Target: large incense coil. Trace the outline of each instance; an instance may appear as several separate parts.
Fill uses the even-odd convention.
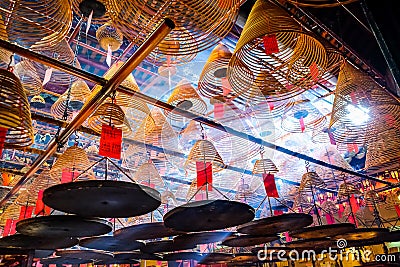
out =
[[[184,169],[192,171],[196,171],[196,162],[212,162],[212,168],[213,172],[217,172],[223,170],[225,165],[221,157],[218,152],[214,146],[210,141],[204,139],[196,141],[189,153],[188,157],[184,165]]]
[[[75,57],[74,51],[71,48],[69,43],[64,39],[58,43],[51,47],[43,47],[39,49],[34,49],[34,51],[55,59],[61,62],[75,67],[80,69],[81,67],[79,61]],[[51,75],[49,83],[54,84],[58,86],[70,86],[77,78],[76,76],[68,74],[60,70],[52,69]],[[32,60],[28,59],[24,59],[21,63],[26,70],[30,70],[36,72],[39,76],[41,81],[44,81],[45,74],[48,68],[47,66]]]
[[[37,95],[41,93],[43,89],[42,82],[36,70],[34,70],[34,67],[28,69],[24,67],[24,66],[23,62],[18,62],[14,67],[14,72],[19,78],[28,96],[31,95]]]
[[[137,170],[134,175],[133,178],[137,183],[156,188],[164,188],[165,184],[154,164],[152,162],[148,162],[143,164],[137,169]]]
[[[273,174],[278,172],[279,170],[271,159],[258,159],[254,164],[252,172],[254,174],[266,174],[270,173]]]
[[[26,186],[26,190],[21,193],[17,198],[15,202],[16,203],[20,205],[26,205],[30,204],[33,205],[36,203],[38,196],[39,191],[44,190],[47,188],[60,182],[60,180],[55,178],[54,176],[51,176],[49,170],[43,170],[37,177],[33,178],[33,180],[30,184]]]
[[[125,116],[125,114],[121,107],[113,103],[109,103],[105,102],[88,118],[88,127],[98,133],[101,133],[103,124],[109,124],[118,129],[122,130],[122,134],[130,134],[132,131],[129,123]]]
[[[239,95],[250,100],[256,96],[258,101],[262,96],[271,98],[271,100],[280,100],[292,97],[308,89],[320,79],[324,73],[327,66],[328,59],[325,47],[317,40],[313,37],[301,31],[301,26],[286,12],[281,8],[274,4],[268,1],[258,0],[254,5],[247,20],[232,57],[229,63],[228,74],[229,80],[233,91]],[[279,51],[268,56],[264,50],[263,37],[275,34],[278,45]],[[242,70],[248,69],[255,75],[250,75]],[[311,73],[311,69],[315,69],[315,72]],[[247,89],[252,87],[252,91]]]
[[[85,102],[89,99],[91,95],[91,91],[89,87],[85,81],[81,79],[78,79],[74,82],[73,82],[69,89],[66,90],[54,103],[50,108],[51,114],[57,118],[62,119],[66,111],[67,118],[72,119],[72,113],[80,110],[83,106]],[[68,105],[68,110],[67,108]]]
[[[293,133],[297,133],[313,131],[320,129],[322,130],[326,123],[326,117],[321,114],[318,109],[308,102],[303,102],[299,101],[294,103],[294,107],[284,114],[281,121],[281,125],[282,129],[288,132]],[[303,120],[304,128],[302,130],[301,118]]]
[[[329,133],[330,129],[326,126],[321,129],[320,127],[314,128],[312,131],[312,135],[311,139],[313,143],[319,144],[323,144],[330,143],[334,141],[334,139],[331,140],[329,136],[331,134]]]
[[[223,197],[216,191],[218,190],[213,190],[212,186],[210,185],[211,183],[207,185],[203,185],[202,190],[198,190],[201,188],[200,187],[199,185],[198,187],[197,178],[196,178],[192,180],[192,181],[186,195],[186,199],[187,201],[196,199],[201,200],[213,199],[217,199]]]
[[[204,115],[207,109],[207,105],[206,104],[197,93],[193,86],[185,79],[182,79],[177,85],[172,92],[170,96],[167,101],[167,103],[174,106],[187,111],[200,115]],[[183,117],[171,111],[164,110],[165,115],[171,119],[179,121],[183,120]]]
[[[1,215],[0,220],[0,225],[5,225],[7,219],[11,219],[15,220],[19,219],[20,211],[20,206],[15,203],[10,203]]]
[[[10,51],[5,49],[0,49],[0,67],[5,68],[10,62],[11,56],[14,54]],[[8,41],[8,36],[5,24],[1,14],[0,15],[0,39],[3,40]]]
[[[328,81],[333,78],[337,77],[342,67],[345,63],[345,57],[340,52],[336,50],[331,48],[327,48],[327,55],[328,61],[326,70],[322,77],[322,80]]]
[[[34,137],[30,108],[26,93],[22,85],[17,76],[6,70],[0,68],[0,127],[8,129],[4,142],[11,148],[18,147],[24,147],[29,146],[33,143]]]
[[[29,0],[17,1],[5,0],[0,3],[0,15],[8,22],[6,25],[7,32],[10,42],[15,42],[24,47],[35,48],[45,48],[53,46],[61,42],[68,33],[72,22],[72,11],[70,5],[69,0],[62,0],[42,1],[39,5],[37,1]]]
[[[383,197],[381,197],[378,193],[373,190],[368,190],[364,192],[364,205],[367,207],[376,207],[377,209],[378,205],[379,205],[385,202]]]
[[[156,123],[150,112],[149,116],[148,114],[145,119],[143,119],[135,129],[133,133],[133,139],[144,143],[152,143],[153,139],[157,134],[152,134],[152,131],[157,128]],[[131,117],[128,111],[128,121]]]
[[[152,32],[157,22],[162,20],[165,17],[173,18],[176,26],[173,31],[169,34],[169,38],[177,44],[171,45],[166,49],[159,49],[159,52],[171,55],[181,55],[197,53],[215,45],[228,34],[235,22],[240,6],[244,1],[236,0],[222,0],[217,2],[212,0],[200,1],[191,1],[181,0],[172,2],[157,0],[150,3],[143,0],[137,0],[126,2],[112,0],[106,2],[106,7],[111,18],[115,25],[127,38],[136,43],[141,43],[148,34]],[[187,47],[182,47],[183,43]],[[196,19],[192,19],[194,15]]]
[[[336,141],[343,143],[356,143],[361,144],[366,142],[369,137],[370,129],[382,127],[382,124],[377,122],[383,122],[386,120],[378,119],[386,115],[391,110],[397,112],[398,101],[390,95],[369,76],[346,62],[340,71],[333,106],[330,124],[330,128],[334,128],[333,135]],[[398,114],[392,114],[393,116],[398,117]],[[349,140],[350,134],[353,140]]]
[[[343,183],[339,185],[338,196],[339,198],[342,197],[348,198],[349,197],[352,195],[360,195],[361,193],[361,192],[357,187],[356,185],[349,183]]]
[[[81,0],[72,0],[72,9],[74,13],[83,19],[87,19],[90,15],[91,11],[93,11],[91,22],[91,24],[100,24],[108,22],[110,18],[106,10],[105,5],[106,0],[97,0],[93,1]],[[83,9],[79,6],[84,2],[86,2],[91,5],[92,10],[88,10],[89,5],[86,6],[85,5]]]
[[[359,0],[287,0],[287,2],[291,3],[298,6],[306,7],[321,8],[334,7],[343,5],[358,1]]]
[[[123,36],[121,32],[113,26],[112,21],[108,21],[97,29],[96,34],[96,38],[98,41],[102,49],[106,50],[107,52],[109,48],[112,51],[117,51],[121,46],[123,42]]]
[[[92,169],[90,168],[92,165],[85,150],[77,146],[72,146],[67,148],[64,152],[57,160],[52,167],[49,172],[53,179],[61,181],[62,173],[65,172],[74,172],[74,179],[83,180],[91,179],[95,179],[95,177]]]
[[[300,184],[299,189],[299,191],[303,192],[310,191],[314,188],[317,187],[325,187],[325,183],[321,177],[315,172],[314,171],[310,171],[303,174]]]
[[[254,115],[257,119],[262,121],[280,117],[284,114],[290,111],[291,108],[293,107],[295,102],[293,98],[288,99],[279,101],[271,101],[266,100],[255,105],[251,105],[251,111],[254,112]]]

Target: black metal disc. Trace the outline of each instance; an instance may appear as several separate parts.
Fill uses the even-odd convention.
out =
[[[161,205],[161,196],[159,192],[152,188],[134,183],[121,181],[99,180],[91,180],[89,181],[80,181],[60,184],[52,186],[44,190],[43,197],[43,202],[54,209],[69,213],[87,217],[122,218],[133,217],[145,214],[153,211]]]
[[[301,213],[286,213],[288,214],[283,214],[255,220],[240,226],[236,229],[240,233],[254,235],[266,236],[273,235],[291,230],[299,229],[303,228],[312,224],[313,220],[312,216],[307,214]]]
[[[239,235],[241,236],[236,236],[229,238],[222,242],[222,246],[223,245],[231,247],[246,247],[258,245],[274,241],[279,239],[279,237],[277,236],[261,236],[243,235]]]
[[[180,234],[187,233],[182,231],[177,231],[171,228],[165,226],[163,222],[153,222],[149,223],[146,223],[134,225],[118,229],[114,232],[114,236],[121,239],[138,240],[144,240],[160,238],[175,236]]]
[[[176,230],[190,232],[197,232],[202,231],[217,230],[232,227],[249,222],[254,219],[255,213],[254,209],[247,204],[239,202],[226,200],[204,200],[202,201],[196,201],[179,206],[171,210],[164,215],[164,222],[165,226],[170,227]]]
[[[118,259],[112,258],[114,259],[105,260],[101,260],[96,262],[96,266],[107,266],[115,264],[138,264],[139,262],[139,261],[131,259]]]
[[[107,234],[113,229],[111,223],[106,220],[98,218],[88,218],[72,215],[51,215],[49,216],[45,216],[30,218],[19,221],[16,225],[16,229],[19,233],[32,236],[64,237],[84,237]]]
[[[133,240],[120,239],[115,237],[116,236],[100,236],[96,237],[91,237],[80,239],[79,244],[80,246],[92,249],[108,251],[129,251],[139,249],[143,247],[144,243],[139,241]]]
[[[234,266],[238,266],[238,265],[242,266],[242,264],[247,263],[255,263],[260,261],[257,256],[250,252],[246,253],[235,253],[235,255],[233,259],[232,258],[231,263],[235,263]]]
[[[385,234],[389,233],[389,230],[385,228],[357,228],[359,229],[354,229],[345,233],[340,233],[333,236],[332,237],[333,240],[336,240],[343,239],[347,241],[368,240],[372,239],[376,239],[378,240],[382,238],[384,233]]]
[[[154,254],[132,251],[130,252],[118,252],[114,253],[114,258],[117,259],[124,259],[143,260],[156,260],[161,261],[162,259],[163,258],[159,256]]]
[[[46,258],[51,256],[55,251],[55,250],[51,249],[53,250],[44,250],[36,249],[34,253],[34,258]]]
[[[105,15],[106,11],[106,9],[103,3],[100,2],[95,0],[83,0],[79,5],[79,9],[83,16],[88,17],[93,10],[93,14],[92,17],[95,18],[99,18]]]
[[[306,239],[293,241],[286,244],[288,247],[295,248],[311,248],[309,249],[321,248],[336,247],[336,241],[332,240],[328,238],[316,238],[314,239]]]
[[[60,265],[65,264],[85,264],[92,263],[92,261],[90,260],[81,259],[77,258],[68,258],[56,256],[57,257],[52,257],[40,259],[40,263],[44,265],[56,264],[58,267],[59,263]]]
[[[234,256],[233,254],[227,253],[221,253],[215,252],[213,253],[203,253],[203,258],[199,261],[198,262],[202,264],[221,263],[226,263],[232,260]]]
[[[338,223],[336,224],[324,225],[308,227],[301,229],[297,231],[290,232],[290,236],[293,237],[297,238],[310,239],[320,238],[331,237],[339,234],[343,234],[354,230],[355,229],[355,225],[350,223]]]
[[[110,253],[91,250],[85,250],[72,249],[68,250],[60,250],[56,251],[55,255],[58,256],[65,258],[71,258],[89,260],[95,261],[99,261],[103,260],[105,261],[114,259],[113,258],[113,254]]]
[[[173,253],[163,254],[163,260],[166,261],[187,260],[192,260],[201,261],[201,260],[204,256],[203,257],[202,253],[194,252],[177,252]]]
[[[141,251],[145,253],[152,253],[171,252],[176,251],[189,249],[193,249],[196,247],[191,244],[185,245],[187,244],[182,243],[176,244],[178,243],[173,242],[173,240],[161,240],[159,241],[147,242],[143,248],[141,248]]]
[[[232,235],[234,234],[234,232],[220,231],[216,231],[214,232],[207,232],[193,233],[181,235],[176,236],[173,240],[176,243],[180,243],[191,244],[194,246],[201,244],[203,244],[214,243],[223,241],[228,238]]]
[[[0,248],[10,248],[31,249],[52,250],[56,249],[67,248],[78,244],[78,239],[71,237],[64,238],[60,237],[41,237],[31,236],[20,234],[16,234],[0,238]]]

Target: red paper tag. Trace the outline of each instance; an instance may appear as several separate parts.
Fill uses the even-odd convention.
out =
[[[9,235],[11,231],[13,223],[13,220],[11,219],[6,219],[6,221],[5,225],[3,229],[2,236],[4,237]]]
[[[214,118],[216,119],[220,119],[224,117],[224,104],[222,103],[215,103],[214,106]]]
[[[206,190],[206,188],[204,185],[207,183],[208,190],[211,191],[212,189],[212,163],[210,162],[205,162],[207,163],[201,162],[196,162],[197,180],[197,188],[203,187],[200,189],[202,190]]]
[[[284,232],[286,242],[291,242],[292,240],[292,239],[289,234],[289,232]]]
[[[394,206],[397,214],[400,219],[400,205],[396,205]]]
[[[302,132],[304,132],[305,128],[304,120],[302,116],[299,120],[301,131]]]
[[[227,96],[232,90],[228,79],[225,77],[223,78],[221,78],[221,83],[223,92],[223,96]]]
[[[353,196],[355,195],[351,195],[350,200],[351,208],[354,215],[359,209],[359,203],[358,203],[356,198]]]
[[[279,196],[276,186],[274,176],[273,174],[263,174],[264,188],[265,186],[266,193],[268,197],[273,197],[278,198]]]
[[[314,82],[317,82],[319,77],[319,72],[317,64],[314,61],[309,67],[311,77]]]
[[[283,214],[283,211],[281,210],[274,210],[273,213],[274,216],[281,215]]]
[[[12,176],[10,174],[6,173],[2,173],[3,184],[4,186],[8,186],[10,183],[12,179],[11,178]]]
[[[61,179],[61,183],[67,183],[72,182],[78,177],[80,173],[76,171],[71,172],[69,169],[63,169],[62,172]]]
[[[121,158],[122,135],[122,130],[108,125],[103,123],[102,128],[101,136],[100,138],[99,155],[112,158],[119,159]]]
[[[44,202],[42,201],[43,195],[43,191],[45,190],[40,190],[38,193],[38,197],[36,203],[34,214],[36,215],[41,214],[46,215],[50,214],[51,210],[50,207],[44,205]]]
[[[34,207],[32,206],[21,206],[20,210],[20,214],[19,219],[20,220],[28,218],[31,218],[33,210]]]
[[[8,129],[0,127],[0,155],[1,157],[4,148],[4,144],[6,139],[6,136]]]
[[[358,153],[359,151],[358,145],[356,144],[347,144],[347,148],[348,152],[353,152]]]
[[[275,34],[271,34],[263,37],[264,48],[266,55],[270,55],[274,53],[278,53],[279,51],[278,43]]]
[[[334,218],[333,215],[329,214],[325,214],[327,224],[334,224],[335,220],[334,222]]]

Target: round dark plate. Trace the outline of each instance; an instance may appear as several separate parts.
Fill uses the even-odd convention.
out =
[[[105,260],[101,260],[96,262],[97,267],[98,266],[101,265],[105,265],[107,266],[115,264],[138,264],[139,262],[139,261],[131,259],[117,259],[113,258],[115,259]]]
[[[19,233],[27,235],[35,236],[64,237],[85,237],[89,236],[102,235],[110,232],[112,229],[111,223],[106,220],[98,218],[88,218],[72,215],[52,215],[48,216],[45,216],[30,218],[19,221],[16,225],[16,229]]]
[[[189,245],[182,243],[178,244],[174,242],[172,241],[174,240],[159,240],[161,241],[147,242],[143,248],[141,248],[141,251],[145,253],[153,253],[170,252],[189,249],[194,249],[196,246],[191,245],[193,244],[187,244]]]
[[[173,240],[176,243],[180,243],[191,244],[194,246],[201,244],[215,243],[218,242],[223,241],[228,238],[235,233],[231,232],[223,231],[216,231],[214,232],[206,232],[194,233],[176,236]]]
[[[195,232],[224,229],[246,223],[254,219],[255,213],[254,209],[247,204],[235,201],[221,200],[205,200],[201,201],[196,201],[182,205],[171,210],[164,215],[164,225],[179,231]]]
[[[317,248],[321,248],[336,247],[336,241],[332,240],[328,238],[318,238],[314,239],[306,239],[293,241],[286,244],[288,247],[295,248],[313,248],[311,249]]]
[[[120,239],[113,236],[99,236],[97,237],[92,237],[80,239],[79,244],[80,246],[92,249],[108,251],[129,251],[139,249],[143,247],[144,243],[139,241],[133,240]]]
[[[171,228],[165,226],[163,222],[152,222],[150,223],[146,223],[134,225],[118,229],[114,232],[114,236],[121,239],[138,240],[144,240],[160,238],[168,237],[186,233],[182,231],[177,231]]]
[[[295,238],[310,239],[331,237],[339,234],[343,234],[354,230],[355,229],[355,225],[350,223],[340,223],[336,224],[324,225],[308,227],[297,231],[290,232],[290,236]]]
[[[234,255],[229,253],[221,253],[215,252],[213,253],[203,253],[203,258],[199,261],[198,262],[202,264],[221,263],[226,263],[231,261],[234,257]]]
[[[56,251],[55,255],[58,256],[65,258],[72,258],[88,260],[97,261],[103,261],[112,260],[113,258],[113,254],[109,253],[90,250],[85,250],[72,249],[68,250],[60,250]]]
[[[92,263],[92,260],[87,260],[75,258],[68,258],[56,256],[57,257],[52,257],[40,259],[40,263],[44,265],[56,264],[58,267],[58,265],[67,264],[85,264]]]
[[[271,242],[279,239],[279,237],[277,236],[261,236],[243,235],[239,235],[241,236],[237,236],[231,237],[223,241],[222,244],[223,245],[231,247],[246,247],[258,245]]]
[[[43,197],[43,202],[51,208],[68,213],[76,214],[81,216],[88,217],[121,218],[133,217],[145,214],[153,211],[161,205],[161,196],[159,192],[152,188],[134,183],[129,182],[105,180],[91,180],[89,181],[80,181],[55,185],[44,190]]]
[[[332,239],[335,240],[343,239],[347,241],[351,241],[366,240],[375,239],[380,240],[383,236],[385,234],[389,233],[389,230],[385,228],[358,228],[352,230],[345,233],[341,233],[333,236]]]
[[[234,257],[231,261],[231,263],[243,264],[244,263],[254,263],[259,262],[259,259],[257,257],[257,256],[252,253],[236,253]]]
[[[114,258],[117,259],[124,259],[143,260],[156,260],[161,261],[162,259],[162,257],[158,256],[158,255],[146,253],[138,252],[116,252],[118,253],[114,253]]]
[[[191,260],[202,261],[200,260],[204,257],[203,256],[201,253],[195,252],[176,252],[174,253],[170,253],[163,255],[163,260],[166,261],[186,260]]]
[[[301,229],[312,224],[313,220],[312,216],[307,214],[301,213],[288,213],[286,214],[278,215],[260,219],[252,221],[238,227],[237,230],[240,233],[252,235],[268,236],[273,235],[291,230]]]
[[[11,248],[32,249],[51,250],[58,249],[67,248],[78,244],[78,238],[68,237],[63,238],[61,237],[41,237],[31,236],[20,234],[15,234],[1,238],[0,239],[0,248]]]

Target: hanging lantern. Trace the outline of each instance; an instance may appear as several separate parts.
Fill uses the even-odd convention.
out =
[[[193,146],[184,165],[185,169],[192,171],[196,171],[196,162],[212,162],[212,168],[213,172],[217,172],[224,169],[225,165],[221,157],[218,152],[210,141],[202,139],[197,141]]]
[[[108,21],[108,22],[99,27],[96,32],[96,38],[98,41],[101,47],[106,51],[111,50],[111,51],[115,51],[119,49],[123,42],[123,37],[122,33],[113,26],[111,21]]]
[[[3,143],[5,143],[11,147],[21,147],[30,146],[34,140],[34,136],[32,123],[29,103],[24,89],[18,78],[8,70],[0,69],[0,128],[4,128],[5,134]]]
[[[125,116],[125,114],[121,107],[115,104],[111,103],[103,103],[88,119],[88,126],[97,133],[101,133],[102,129],[102,125],[104,124],[108,125],[109,124],[116,128],[121,129],[124,134],[130,134],[132,130]]]

